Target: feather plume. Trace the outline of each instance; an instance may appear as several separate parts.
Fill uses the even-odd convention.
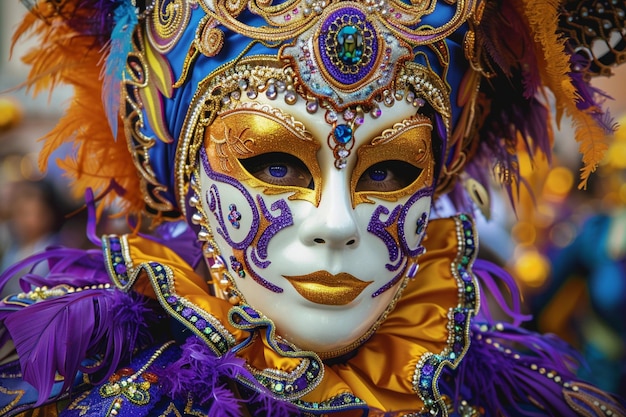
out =
[[[574,121],[574,126],[576,129],[575,138],[579,145],[579,149],[582,154],[583,167],[581,169],[581,181],[578,186],[579,189],[585,189],[590,176],[596,169],[600,162],[603,158],[609,145],[605,142],[605,132],[602,126],[598,125],[591,115],[587,112],[578,114]]]
[[[104,284],[111,282],[104,266],[102,250],[87,250],[58,247],[51,247],[42,252],[26,258],[10,266],[0,276],[0,290],[11,278],[25,270],[33,271],[40,263],[47,263],[48,272],[44,277],[29,272],[20,277],[22,290],[28,291],[33,287],[47,286],[52,287],[65,284],[76,287]]]
[[[512,319],[515,326],[519,326],[525,321],[531,320],[531,316],[521,314],[521,294],[514,279],[507,271],[495,264],[481,259],[476,259],[473,266],[473,271],[479,280],[482,292],[485,292],[492,296],[502,311],[504,313]],[[482,303],[479,316],[485,318],[488,322],[492,322],[492,315],[489,309],[488,303]],[[509,292],[511,301],[510,307],[501,291],[501,285]]]
[[[519,325],[530,318],[521,314],[520,293],[513,278],[503,269],[485,260],[476,260],[472,268],[479,281],[481,292],[490,294],[505,314],[513,320],[513,324],[494,321],[487,303],[481,303],[480,311],[473,320],[470,331],[471,347],[456,369],[444,368],[439,384],[441,392],[452,398],[458,410],[461,399],[471,399],[471,406],[482,409],[485,416],[551,417],[577,415],[574,410],[586,410],[579,415],[598,417],[603,416],[603,412],[594,413],[593,410],[599,411],[601,406],[613,411],[614,415],[624,415],[623,406],[612,397],[577,380],[576,373],[582,362],[581,355],[565,342],[553,335],[542,335],[524,329]],[[505,300],[500,288],[508,290],[512,300],[510,307]]]
[[[62,393],[70,388],[79,369],[86,373],[104,372],[103,380],[109,377],[117,368],[135,349],[138,340],[145,344],[149,339],[147,328],[147,317],[150,313],[145,301],[138,296],[124,293],[118,290],[98,289],[69,293],[61,297],[44,300],[9,314],[3,321],[10,334],[19,357],[24,379],[36,388],[39,394],[37,406],[48,400],[57,373],[64,378]],[[81,361],[99,354],[103,355],[98,366],[88,368],[81,366]]]
[[[472,398],[472,405],[484,408],[485,415],[494,416],[501,415],[530,416],[558,416],[571,415],[569,408],[562,398],[561,391],[562,387],[537,372],[539,368],[548,369],[568,381],[573,375],[570,369],[573,364],[572,356],[561,353],[566,352],[571,353],[571,349],[555,338],[539,336],[513,326],[499,324],[500,331],[486,325],[481,326],[474,324],[472,328],[472,345],[457,370],[444,369],[441,385],[442,391],[454,398]],[[538,410],[534,404],[542,404],[549,409]],[[537,370],[531,369],[533,363]]]
[[[118,130],[119,111],[121,100],[122,76],[126,71],[126,61],[129,54],[132,50],[132,35],[138,20],[135,7],[129,1],[121,0],[113,13],[114,25],[104,66],[102,70],[101,76],[103,80],[102,95],[105,110],[114,138],[117,138]]]
[[[109,39],[113,24],[112,19],[113,5],[117,6],[117,2],[98,0],[84,0],[80,2],[63,1],[58,4],[63,13],[43,3],[35,7],[33,13],[29,13],[14,34],[13,43],[23,37],[37,37],[39,43],[21,59],[31,67],[27,83],[35,95],[47,90],[51,90],[61,83],[74,87],[74,96],[67,110],[54,129],[42,138],[43,146],[39,158],[40,169],[45,172],[50,155],[64,143],[74,143],[75,154],[57,162],[71,180],[72,188],[76,197],[82,197],[87,188],[92,188],[97,195],[110,186],[112,180],[126,191],[120,199],[121,210],[127,213],[140,213],[144,206],[140,190],[140,180],[121,130],[117,139],[112,135],[102,99],[103,87],[100,75],[104,70],[105,65],[102,58],[103,39]],[[103,199],[104,205],[109,205],[119,196],[111,193]]]
[[[216,356],[198,337],[190,336],[181,347],[182,353],[180,359],[160,372],[160,378],[164,391],[177,398],[185,400],[189,394],[201,404],[210,406],[208,416],[213,417],[241,417],[240,407],[245,402],[247,410],[256,410],[252,415],[259,416],[271,415],[277,417],[288,417],[298,415],[297,409],[291,404],[271,397],[261,385],[254,392],[241,385],[237,391],[241,396],[235,394],[233,385],[240,376],[253,383],[257,380],[246,368],[244,359],[238,357],[232,352],[220,357]]]
[[[558,33],[559,1],[555,0],[523,0],[524,12],[541,54],[539,66],[544,84],[553,92],[556,102],[556,114],[557,122],[561,120],[564,113],[571,118],[576,131],[575,138],[579,145],[584,165],[581,171],[579,188],[585,188],[589,177],[595,170],[603,157],[607,147],[605,140],[605,132],[593,119],[589,112],[580,110],[578,106],[580,96],[570,77],[571,69],[570,57],[566,52],[565,40]]]
[[[482,408],[487,416],[553,417],[579,415],[599,417],[605,415],[600,406],[616,415],[624,415],[625,411],[622,405],[612,397],[583,383],[578,382],[574,373],[579,364],[580,357],[569,345],[552,335],[540,335],[509,324],[501,323],[495,326],[484,324],[473,324],[471,330],[472,342],[470,349],[457,369],[444,368],[440,384],[441,391],[455,399],[472,398],[472,406]],[[583,410],[588,411],[579,413],[573,410]],[[594,402],[596,412],[592,412]]]
[[[203,405],[211,403],[221,409],[238,409],[237,400],[227,386],[222,377],[231,379],[241,374],[254,378],[245,368],[245,361],[231,354],[223,357],[217,357],[199,338],[192,336],[181,346],[182,354],[180,359],[163,370],[162,381],[165,391],[176,397],[184,399],[189,394]]]
[[[536,65],[535,49],[531,47],[533,42],[527,26],[519,12],[515,7],[514,2],[504,2],[500,3],[492,3],[486,6],[481,24],[477,29],[484,49],[492,61],[506,78],[513,77],[512,68],[523,67],[522,78],[524,86],[523,96],[527,99],[533,97],[539,89],[541,80]]]
[[[204,258],[202,250],[202,243],[197,238],[196,234],[186,221],[178,222],[165,222],[158,226],[151,235],[138,234],[147,239],[153,240],[167,247],[176,253],[191,266],[195,268]]]

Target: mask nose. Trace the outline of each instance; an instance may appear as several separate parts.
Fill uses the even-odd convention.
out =
[[[342,177],[340,172],[335,172],[330,177],[323,191],[319,206],[305,219],[300,231],[300,237],[303,243],[308,246],[326,246],[335,250],[340,249],[357,247],[359,243],[359,231],[354,212],[352,208],[349,190]]]

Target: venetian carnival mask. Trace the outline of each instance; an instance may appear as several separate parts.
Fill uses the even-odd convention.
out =
[[[434,159],[431,144],[432,121],[418,114],[412,104],[400,102],[387,109],[376,119],[348,110],[340,114],[332,110],[309,113],[303,102],[290,105],[281,100],[272,101],[264,97],[253,101],[243,100],[229,110],[222,112],[207,130],[201,155],[200,182],[202,205],[239,297],[272,319],[283,336],[302,348],[322,353],[340,351],[363,337],[394,300],[404,277],[415,275],[433,191]],[[350,155],[342,159],[333,148],[341,126],[354,132],[347,145],[351,148]]]
[[[279,334],[300,347],[330,358],[352,350],[369,337],[393,307],[405,284],[416,275],[432,201],[442,175],[444,152],[450,153],[451,124],[462,115],[451,95],[462,81],[475,86],[465,54],[474,47],[468,32],[476,9],[473,1],[405,3],[333,2],[289,2],[278,5],[216,3],[181,1],[157,1],[147,15],[145,27],[135,35],[137,53],[129,57],[126,103],[132,110],[125,123],[137,166],[141,166],[148,205],[163,213],[173,208],[170,187],[162,186],[161,173],[149,168],[149,160],[167,152],[167,143],[177,141],[175,179],[176,198],[204,245],[216,295],[251,306],[274,322]],[[448,71],[454,60],[460,61],[455,71]]]

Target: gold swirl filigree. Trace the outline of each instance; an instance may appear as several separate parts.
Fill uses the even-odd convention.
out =
[[[271,78],[277,81],[286,81],[286,76],[281,63],[277,61],[275,56],[257,56],[252,59],[237,59],[217,69],[200,82],[190,105],[177,146],[175,159],[176,193],[181,209],[185,212],[185,200],[191,175],[197,164],[197,156],[205,138],[204,134],[206,129],[215,119],[219,111],[231,105],[223,102],[224,98],[228,96],[234,91],[240,90],[240,81],[245,78],[250,88],[259,90]]]
[[[128,147],[133,157],[133,161],[140,176],[140,189],[149,212],[164,213],[173,212],[174,207],[163,194],[168,191],[167,187],[158,181],[155,173],[150,164],[149,149],[154,146],[156,138],[145,134],[141,129],[145,126],[144,113],[144,103],[153,103],[158,102],[152,99],[160,94],[157,88],[157,82],[149,78],[155,76],[149,72],[145,55],[144,35],[139,28],[134,38],[134,51],[130,53],[127,59],[127,74],[124,78],[123,98],[125,103],[126,113],[123,118]],[[163,132],[159,137],[162,141],[171,141],[162,120],[151,119],[150,122],[154,129]]]
[[[318,20],[318,16],[314,14],[306,16],[301,13],[298,18],[294,18],[287,21],[282,25],[271,19],[279,14],[278,9],[273,9],[267,6],[261,5],[252,1],[247,4],[248,8],[258,12],[268,23],[268,25],[258,27],[247,25],[237,20],[238,13],[232,13],[229,8],[228,0],[216,0],[214,4],[214,10],[208,7],[204,2],[200,3],[206,14],[217,20],[228,29],[241,34],[251,39],[268,42],[283,42],[294,38],[304,32],[315,24]]]
[[[174,83],[173,88],[179,88],[185,83],[188,78],[189,73],[194,63],[200,54],[210,57],[217,55],[222,49],[224,42],[224,33],[220,30],[216,28],[216,21],[208,16],[204,16],[197,27],[195,37],[188,50],[182,66],[181,74],[176,82]]]
[[[401,69],[396,81],[396,89],[402,90],[411,87],[415,92],[415,94],[425,99],[433,108],[437,112],[442,115],[448,131],[450,128],[450,120],[452,116],[449,89],[445,82],[431,69],[413,62],[407,62]]]
[[[214,27],[209,27],[207,24],[203,29],[197,44],[199,51],[204,55],[208,57],[212,57],[218,54],[221,50],[224,44],[224,36],[225,36],[223,31]]]
[[[251,0],[249,4],[250,11],[265,17],[269,21],[276,25],[281,26],[290,23],[291,17],[285,18],[288,15],[297,15],[303,13],[304,8],[302,5],[304,2],[300,0],[290,0],[277,5],[273,5],[271,0]]]
[[[238,15],[244,10],[247,5],[247,1],[245,0],[224,0],[224,4],[227,10],[233,15]]]
[[[390,9],[394,9],[392,13],[387,13],[388,20],[394,21],[405,26],[411,26],[421,22],[422,17],[433,13],[435,9],[437,2],[436,0],[413,0],[410,6],[399,0],[389,0]],[[369,5],[370,2],[374,4],[379,3],[374,0],[366,0],[364,4]]]
[[[449,37],[454,32],[462,25],[473,15],[476,4],[475,0],[457,0],[454,16],[442,26],[433,28],[433,27],[422,25],[414,29],[410,28],[408,24],[400,19],[396,19],[393,14],[379,12],[381,22],[398,37],[415,46],[431,44]],[[408,7],[407,14],[423,16],[426,12],[421,11],[423,7],[416,10]],[[435,11],[430,8],[426,11]]]
[[[401,133],[401,132],[406,130],[413,126],[421,125],[426,124],[432,124],[431,120],[427,117],[418,113],[414,116],[401,122],[396,123],[390,128],[386,129],[379,135],[373,139],[370,143],[371,145],[375,146],[383,144],[388,143]]]
[[[478,28],[482,20],[485,8],[485,2],[481,2],[478,6],[472,16],[468,21],[469,28],[464,38],[463,46],[465,55],[473,70],[479,73],[486,78],[493,78],[496,74],[493,68],[481,46],[482,42],[478,37]]]
[[[155,49],[162,53],[170,51],[180,38],[184,32],[190,19],[191,11],[191,7],[187,0],[157,0],[154,8],[151,14],[147,20],[148,24],[148,28],[147,33],[151,43]]]

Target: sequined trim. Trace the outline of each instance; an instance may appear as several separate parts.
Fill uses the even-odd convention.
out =
[[[133,273],[133,267],[130,255],[126,236],[109,235],[102,237],[102,243],[105,254],[105,261],[107,270],[115,285],[124,291],[128,291],[133,285],[138,275]]]
[[[172,270],[168,267],[157,262],[149,262],[128,268],[132,263],[127,249],[128,245],[124,237],[111,235],[103,237],[107,265],[112,281],[121,289],[128,292],[142,272],[146,272],[155,291],[157,298],[164,309],[173,317],[206,342],[209,347],[218,355],[225,354],[235,343],[235,337],[228,332],[218,319],[213,316],[183,297],[179,296],[174,290],[174,278]],[[115,269],[115,265],[123,265],[127,267]]]
[[[458,306],[449,310],[448,315],[448,329],[449,333],[446,347],[439,353],[426,353],[420,359],[416,367],[413,379],[413,388],[425,405],[431,416],[448,416],[447,408],[439,392],[438,385],[439,377],[444,365],[456,368],[467,351],[470,344],[469,328],[471,323],[471,319],[479,307],[479,296],[477,282],[470,268],[477,254],[477,241],[473,223],[467,215],[461,214],[454,218],[456,224],[457,242],[457,255],[455,261],[451,265],[452,273],[457,282],[458,290]]]
[[[369,410],[369,408],[364,401],[355,396],[350,393],[342,393],[326,401],[320,402],[309,402],[298,400],[291,402],[294,404],[300,409],[306,412],[312,412],[312,415],[319,415],[320,413],[353,410],[360,409],[365,410]],[[307,416],[310,414],[304,414]]]
[[[250,336],[243,342],[234,348],[235,352],[243,349],[251,343],[256,333],[264,328],[267,341],[271,349],[283,357],[301,359],[300,363],[292,372],[287,372],[276,369],[265,369],[260,371],[247,365],[248,369],[252,372],[256,379],[275,396],[283,400],[292,400],[302,397],[314,389],[322,381],[324,374],[324,366],[318,355],[311,351],[299,351],[295,346],[276,335],[274,323],[268,318],[262,315],[256,310],[246,304],[232,308],[229,312],[229,321],[232,326],[242,330],[250,332]],[[240,378],[243,383],[250,386],[250,381]]]
[[[282,357],[301,359],[300,364],[290,372],[281,371],[277,369],[269,369],[259,370],[247,365],[248,370],[254,375],[256,380],[267,389],[275,397],[284,401],[289,401],[304,412],[312,412],[315,416],[320,413],[358,409],[367,409],[367,404],[361,399],[350,393],[342,393],[322,402],[308,402],[300,399],[317,387],[324,377],[324,366],[319,356],[315,352],[298,350],[295,346],[276,335],[274,323],[268,318],[262,315],[258,311],[247,305],[233,307],[229,314],[229,321],[231,325],[242,330],[250,332],[250,336],[239,345],[232,349],[236,352],[244,349],[258,336],[260,331],[265,328],[266,339],[271,349]],[[240,383],[257,391],[259,385],[240,376],[238,379]]]
[[[157,375],[147,371],[168,347],[174,344],[174,341],[169,341],[156,350],[141,368],[135,371],[131,368],[123,368],[117,371],[110,377],[108,382],[100,386],[98,392],[101,398],[105,399],[113,397],[113,401],[109,406],[105,415],[114,417],[118,415],[125,400],[137,406],[144,406],[150,403],[151,399],[150,388],[157,383],[159,379]]]
[[[164,308],[174,317],[194,333],[203,339],[207,344],[216,354],[221,355],[225,354],[235,343],[235,339],[215,317],[207,313],[183,297],[178,296],[173,290],[174,288],[173,275],[168,268],[159,264],[152,264],[157,272],[156,276],[150,276],[158,298]]]

